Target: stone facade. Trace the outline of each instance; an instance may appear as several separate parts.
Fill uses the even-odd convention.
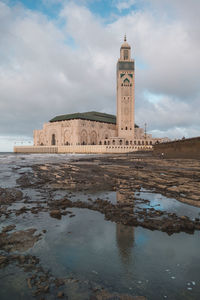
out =
[[[154,154],[157,155],[161,156],[164,158],[177,158],[200,159],[200,137],[194,137],[196,138],[191,138],[173,141],[165,143],[160,144],[156,144],[154,147]]]
[[[34,146],[77,146],[82,145],[117,146],[133,146],[133,150],[138,150],[143,146],[147,146],[152,147],[153,143],[165,141],[167,139],[154,139],[150,134],[146,134],[142,128],[135,128],[134,112],[135,102],[134,89],[135,91],[135,74],[134,61],[131,57],[131,47],[126,41],[126,36],[120,50],[120,57],[117,63],[117,117],[105,114],[108,117],[108,121],[102,121],[107,118],[102,118],[101,113],[93,112],[70,115],[59,116],[44,124],[43,129],[34,131]],[[100,119],[98,118],[89,119],[93,114],[100,115]]]
[[[42,130],[34,130],[34,145],[36,146],[43,145],[47,146],[54,145],[62,146],[67,145],[98,145],[102,140],[102,142],[112,136],[116,136],[116,125],[98,122],[87,120],[82,120],[78,119],[76,120],[72,120],[57,122],[50,123],[45,123]]]

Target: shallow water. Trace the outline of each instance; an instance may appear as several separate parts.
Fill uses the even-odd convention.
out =
[[[37,228],[39,233],[43,229],[48,230],[44,237],[28,252],[39,257],[42,264],[50,269],[54,276],[61,277],[72,275],[81,280],[91,280],[112,291],[116,291],[122,293],[129,293],[135,295],[144,295],[149,299],[197,299],[200,292],[200,284],[199,273],[200,259],[199,252],[200,244],[199,231],[192,235],[181,233],[170,236],[162,232],[148,230],[138,227],[137,228],[129,227],[104,220],[104,216],[99,213],[84,209],[74,208],[69,210],[75,214],[74,219],[64,215],[61,220],[51,218],[47,213],[39,213],[39,215],[26,214],[17,218],[15,223],[18,229],[25,229],[33,227]]]
[[[200,234],[197,230],[194,234],[179,233],[169,236],[165,233],[157,231],[152,231],[139,227],[135,228],[104,220],[104,216],[98,212],[77,208],[71,208],[76,217],[62,216],[61,221],[50,217],[48,213],[42,212],[35,215],[28,212],[17,217],[13,214],[10,218],[4,220],[0,218],[0,228],[6,225],[16,223],[16,230],[32,228],[37,228],[39,233],[45,228],[47,232],[28,253],[38,256],[43,267],[49,269],[53,275],[59,277],[74,276],[81,280],[89,280],[97,283],[109,290],[121,293],[128,293],[134,295],[142,295],[151,300],[162,299],[199,299],[200,291],[200,257],[199,253],[200,245]],[[142,189],[134,194],[136,208],[143,208],[145,205],[159,209],[175,212],[180,215],[186,215],[190,217],[198,216],[200,209]],[[9,267],[0,270],[0,299],[4,300],[11,299],[15,294],[15,299],[23,299],[32,298],[25,281],[23,272],[10,265]],[[126,195],[108,191],[100,192],[93,194],[69,194],[65,191],[53,192],[52,196],[58,199],[70,195],[71,200],[91,201],[100,198],[115,203],[122,200]],[[20,168],[31,165],[33,160],[37,163],[62,161],[71,158],[51,156],[46,157],[27,155],[22,161],[19,156],[13,165]],[[32,201],[45,199],[45,193],[39,190],[25,189],[24,194],[28,195]],[[7,164],[4,160],[4,168],[0,170],[1,186],[6,185],[7,179],[3,175],[2,170],[11,172],[9,160],[13,160],[13,156],[7,159]],[[138,198],[149,200],[149,204],[140,202]],[[16,170],[16,177],[21,175],[22,169]],[[16,203],[16,207],[20,207],[21,203]],[[13,184],[14,178],[8,183]]]
[[[176,213],[177,216],[187,216],[192,219],[199,218],[200,214],[200,207],[196,207],[179,201],[173,198],[168,198],[158,193],[156,193],[143,189],[139,191],[131,193],[131,197],[133,200],[133,204],[134,210],[139,210],[145,208],[152,208],[163,211],[166,211],[170,213]],[[102,192],[102,191],[90,194],[91,193],[85,193],[83,194],[79,193],[73,194],[73,193],[69,195],[66,191],[59,191],[54,193],[55,199],[60,199],[66,196],[68,196],[72,201],[76,201],[80,200],[86,202],[94,201],[99,198],[103,200],[106,200],[114,204],[126,201],[130,195],[130,194],[122,193],[114,191],[106,191]],[[141,200],[148,200],[147,204]]]

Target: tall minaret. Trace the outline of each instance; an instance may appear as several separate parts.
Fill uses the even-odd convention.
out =
[[[135,99],[134,92],[135,78],[134,65],[134,61],[131,57],[131,49],[130,45],[126,42],[126,34],[124,38],[124,42],[120,49],[120,57],[117,63],[117,127],[118,137],[120,137],[133,140],[134,136],[134,107]]]

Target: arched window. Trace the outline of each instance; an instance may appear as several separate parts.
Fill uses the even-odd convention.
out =
[[[140,145],[140,141],[138,141],[138,145]]]
[[[126,125],[125,130],[128,130],[128,127]]]
[[[152,141],[150,141],[150,145],[152,145]]]
[[[100,140],[99,145],[102,145],[102,142]]]
[[[115,140],[114,141],[113,139],[112,144],[115,145]]]
[[[132,145],[132,141],[130,141],[130,145]]]
[[[142,145],[144,145],[144,141],[142,141]]]
[[[90,143],[93,145],[97,145],[97,135],[96,131],[93,130],[90,135]]]
[[[146,141],[146,145],[148,145],[148,141]]]
[[[56,143],[55,134],[52,134],[51,145],[56,145]]]
[[[105,146],[107,144],[105,140],[104,143]]]
[[[127,60],[128,58],[128,50],[125,49],[124,52],[124,60]]]
[[[122,145],[122,140],[119,141],[120,145]]]
[[[126,141],[126,145],[129,145],[129,143],[130,142]]]

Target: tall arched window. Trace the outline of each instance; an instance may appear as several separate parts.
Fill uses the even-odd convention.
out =
[[[52,134],[51,146],[52,145],[56,145],[56,143],[55,134]]]
[[[127,60],[128,58],[128,50],[124,50],[124,60]]]

